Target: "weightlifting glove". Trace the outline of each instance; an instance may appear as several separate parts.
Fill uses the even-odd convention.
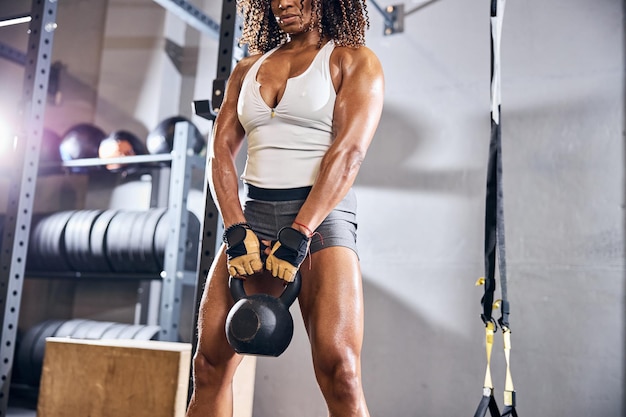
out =
[[[231,226],[225,231],[223,239],[227,246],[226,250],[228,271],[231,276],[237,276],[250,275],[259,272],[263,269],[263,265],[260,255],[260,243],[258,238],[254,232],[245,224],[236,224]]]
[[[271,252],[266,261],[266,269],[270,271],[272,275],[288,282],[292,282],[301,264],[305,258],[309,247],[310,238],[293,228],[289,227],[283,227],[278,234],[278,239],[272,246]]]

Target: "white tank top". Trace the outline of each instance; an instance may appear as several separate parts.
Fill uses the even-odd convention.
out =
[[[330,73],[330,57],[335,45],[331,41],[320,49],[307,70],[300,75],[287,80],[285,91],[279,103],[273,109],[265,103],[260,93],[260,85],[255,78],[262,62],[278,48],[273,49],[264,55],[250,68],[243,81],[237,108],[239,119],[246,133],[248,142],[247,162],[242,177],[243,181],[258,187],[272,189],[294,188],[312,185],[317,177],[321,160],[332,142],[332,124],[334,107],[336,96]]]

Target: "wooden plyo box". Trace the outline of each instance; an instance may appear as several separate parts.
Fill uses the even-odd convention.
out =
[[[47,339],[37,409],[37,417],[181,417],[185,414],[191,362],[191,345],[186,343],[128,340],[84,340],[52,337]]]

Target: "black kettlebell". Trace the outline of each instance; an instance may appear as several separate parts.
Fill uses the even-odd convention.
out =
[[[226,333],[228,342],[237,353],[253,355],[272,356],[276,357],[282,354],[291,342],[294,327],[289,308],[298,296],[301,286],[301,278],[298,272],[293,282],[287,284],[279,298],[262,293],[246,295],[242,279],[230,277],[229,282],[229,288],[235,302],[226,319]]]

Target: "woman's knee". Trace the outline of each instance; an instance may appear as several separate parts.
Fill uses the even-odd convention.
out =
[[[331,395],[336,399],[342,401],[358,401],[361,395],[361,390],[360,359],[359,355],[349,349],[345,349],[341,352],[337,352],[329,355],[328,352],[314,360],[315,371],[321,387],[327,391],[325,395]]]
[[[194,354],[193,367],[194,382],[196,386],[211,385],[220,385],[231,381],[237,366],[241,359],[234,354],[230,355],[212,355],[199,350]]]

